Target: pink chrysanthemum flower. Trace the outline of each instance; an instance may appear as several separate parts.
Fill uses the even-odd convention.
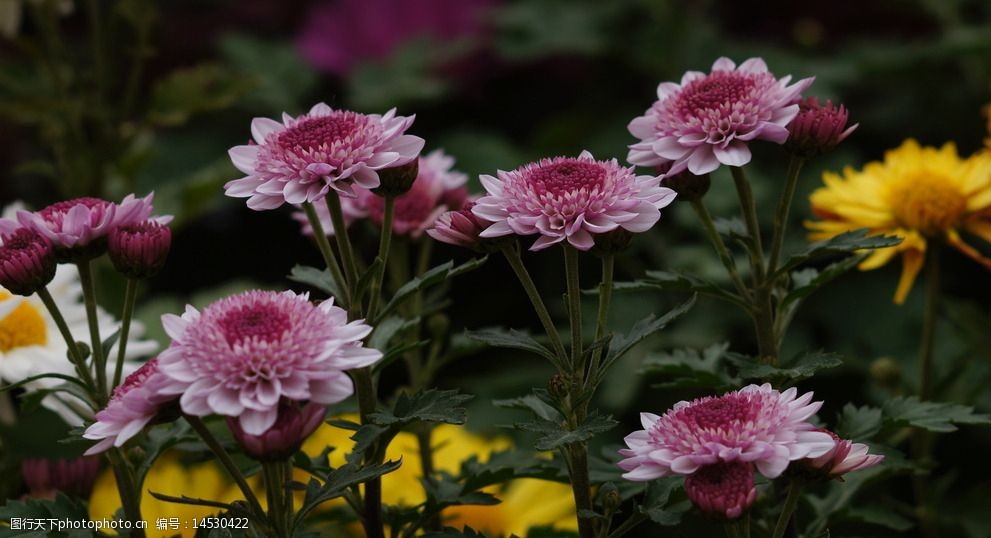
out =
[[[144,364],[130,375],[115,389],[106,407],[95,415],[96,422],[88,427],[82,436],[87,439],[100,441],[85,452],[86,455],[97,454],[114,446],[119,447],[136,435],[155,418],[169,403],[174,402],[177,398],[174,392],[170,392],[166,389],[175,383],[161,373],[159,359],[155,358]]]
[[[484,238],[497,237],[513,234],[524,235],[541,234],[530,249],[537,251],[565,240],[577,249],[588,250],[594,245],[593,234],[602,234],[620,228],[637,233],[647,231],[660,219],[660,209],[670,204],[677,194],[670,189],[659,186],[660,177],[635,175],[632,168],[622,167],[616,160],[598,161],[585,150],[578,158],[556,157],[525,165],[513,171],[497,171],[498,178],[487,175],[479,176],[488,194],[479,199],[473,209],[474,214],[493,223],[479,235]]]
[[[835,442],[835,447],[822,455],[804,461],[808,466],[831,477],[838,477],[847,473],[867,468],[881,463],[884,459],[883,455],[869,454],[869,447],[861,443],[855,443],[849,440],[843,439],[829,430],[822,429],[818,430],[831,436]]]
[[[757,492],[754,482],[752,465],[741,461],[720,462],[702,467],[686,478],[684,486],[687,496],[699,510],[707,514],[728,519],[737,519],[756,501]]]
[[[747,143],[753,140],[765,140],[780,144],[785,142],[790,132],[785,128],[799,112],[798,102],[802,92],[813,82],[814,78],[805,78],[789,86],[790,75],[776,80],[761,58],[750,58],[737,67],[729,58],[722,57],[715,61],[710,74],[694,71],[685,72],[680,84],[665,82],[659,85],[657,91],[658,99],[644,115],[634,119],[628,126],[629,132],[642,141],[630,146],[628,161],[639,166],[658,166],[671,161],[670,175],[687,169],[695,175],[710,173],[721,165],[742,166],[750,161],[751,153]]]
[[[383,355],[375,349],[362,347],[361,340],[373,330],[361,320],[348,323],[346,312],[328,300],[315,307],[305,294],[298,295],[293,292],[249,291],[214,302],[201,312],[188,305],[183,316],[165,315],[162,319],[164,328],[172,340],[172,346],[159,355],[162,371],[177,383],[167,390],[182,394],[180,402],[183,412],[196,416],[215,414],[237,417],[244,432],[251,435],[261,435],[275,423],[281,399],[331,404],[342,401],[353,393],[353,385],[345,370],[367,366],[379,360]]]
[[[636,481],[645,481],[673,474],[692,474],[702,466],[722,462],[740,461],[754,464],[763,476],[776,478],[786,469],[790,461],[821,456],[833,448],[835,443],[830,435],[818,430],[807,420],[818,411],[823,402],[811,402],[813,396],[811,392],[798,397],[795,387],[781,393],[765,383],[761,386],[754,385],[717,397],[708,397],[678,403],[662,417],[648,413],[640,414],[644,429],[631,434],[624,439],[629,448],[619,451],[626,458],[618,464],[625,471],[624,478]]]
[[[453,170],[454,159],[440,150],[436,150],[419,159],[417,176],[409,191],[396,197],[394,209],[393,234],[418,237],[437,220],[444,211],[461,209],[467,201],[466,175]],[[355,198],[341,198],[342,212],[347,226],[359,219],[367,218],[380,226],[384,219],[384,199],[367,188],[355,188]],[[325,204],[316,204],[316,212],[327,235],[334,233],[329,211]],[[299,222],[305,235],[313,235],[312,226],[304,212],[296,211],[292,217]]]
[[[248,207],[255,210],[275,209],[285,203],[297,204],[321,200],[331,188],[350,196],[352,183],[368,189],[379,186],[378,170],[408,163],[417,157],[424,144],[424,139],[404,133],[413,123],[415,116],[395,116],[395,108],[383,115],[373,114],[367,115],[345,110],[336,110],[323,103],[318,103],[309,112],[294,118],[284,113],[282,123],[268,118],[255,118],[250,125],[254,143],[234,147],[229,152],[233,164],[248,176],[226,183],[225,190],[226,196],[246,198]]]
[[[129,195],[119,204],[96,198],[80,198],[58,202],[36,212],[21,210],[17,212],[17,219],[20,225],[31,228],[48,239],[59,249],[79,249],[99,240],[104,240],[112,228],[144,221],[152,215],[153,193],[143,198],[136,198],[133,194]],[[156,222],[166,224],[171,220],[171,216],[155,217]],[[6,228],[12,224],[8,221],[0,229]]]

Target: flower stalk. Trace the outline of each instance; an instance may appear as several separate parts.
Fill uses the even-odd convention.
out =
[[[319,217],[311,202],[304,202],[302,206],[309,222],[313,230],[313,236],[329,271],[338,291],[342,296],[337,298],[346,306],[350,304],[350,297],[348,285],[328,240]]]
[[[186,414],[184,418],[212,452],[234,481],[244,496],[256,518],[260,518],[265,513],[246,479],[229,454],[220,442],[216,438],[202,420],[198,417]]]
[[[123,310],[121,320],[121,326],[118,341],[118,347],[113,380],[112,381],[111,390],[120,384],[122,378],[124,361],[126,353],[126,349],[128,341],[131,322],[133,315],[136,298],[137,284],[137,280],[129,277],[126,282]]]
[[[790,522],[800,500],[803,484],[797,480],[793,480],[789,485],[786,499],[772,533],[771,538],[783,538],[789,526]]]
[[[97,307],[95,287],[95,283],[92,272],[92,265],[90,259],[77,263],[81,283],[90,335],[92,355],[92,362],[95,368],[96,382],[96,391],[99,398],[98,403],[105,404],[109,396],[106,375],[106,356],[104,355],[97,314]]]
[[[513,242],[502,247],[502,251],[507,261],[521,283],[550,341],[558,360],[555,365],[561,371],[567,371],[564,367],[568,356],[556,327],[534,283],[521,258],[518,243]]]
[[[353,250],[347,229],[339,196],[336,191],[332,191],[325,198],[334,228],[339,251],[341,256],[342,264],[347,283],[353,288],[356,284],[358,279],[357,267]],[[360,309],[360,304],[352,306]]]

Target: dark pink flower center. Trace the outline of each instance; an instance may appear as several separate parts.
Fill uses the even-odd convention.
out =
[[[274,342],[279,340],[291,327],[289,316],[275,305],[269,304],[255,304],[242,306],[232,310],[218,321],[227,343],[232,346],[249,339],[256,339],[267,342]]]
[[[696,425],[700,428],[728,428],[738,424],[752,421],[756,418],[759,406],[755,405],[740,394],[729,394],[722,397],[707,399],[683,408],[680,413],[683,420]]]
[[[687,115],[693,115],[705,110],[711,110],[746,99],[751,94],[756,81],[751,77],[745,76],[732,72],[717,71],[697,80],[690,82],[679,95],[678,110]]]
[[[158,360],[156,358],[149,361],[144,364],[131,374],[126,377],[121,384],[114,389],[112,396],[113,401],[121,398],[130,391],[144,384],[147,379],[152,375],[158,372]]]
[[[583,161],[576,159],[564,159],[564,160],[541,166],[530,171],[526,177],[537,193],[547,192],[556,195],[583,190],[590,191],[597,187],[602,187],[606,177],[606,172],[598,163]]]
[[[311,117],[303,120],[278,134],[278,144],[285,149],[301,148],[305,150],[313,150],[336,141],[345,139],[355,134],[367,123],[367,118],[354,112],[346,111],[341,111],[325,116]]]
[[[66,214],[74,207],[80,205],[84,206],[92,210],[96,209],[105,210],[112,204],[108,201],[97,198],[89,197],[85,197],[69,200],[61,201],[46,207],[37,213],[49,224],[60,226]]]
[[[45,244],[45,240],[36,233],[26,228],[20,228],[10,234],[3,237],[3,249],[6,251],[23,251],[28,250],[33,251],[44,248]]]

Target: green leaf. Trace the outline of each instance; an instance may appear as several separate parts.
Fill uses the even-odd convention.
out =
[[[756,250],[756,244],[747,230],[744,222],[737,216],[732,218],[717,218],[714,222],[714,227],[720,235],[738,243],[748,252],[752,252]]]
[[[450,527],[446,527],[439,531],[428,532],[423,536],[426,538],[486,538],[485,534],[477,531],[466,525],[460,530]]]
[[[389,343],[395,335],[418,325],[420,321],[419,317],[407,320],[396,316],[392,316],[385,319],[375,327],[368,341],[370,347],[386,352],[389,350]]]
[[[544,357],[556,365],[559,361],[554,352],[539,343],[527,333],[513,329],[506,331],[499,329],[483,329],[475,331],[466,331],[467,338],[495,347],[521,350],[531,352]]]
[[[518,398],[494,400],[493,405],[503,408],[527,410],[532,412],[535,416],[548,421],[558,421],[562,420],[562,416],[560,412],[536,394],[529,394]]]
[[[299,265],[293,267],[288,278],[293,281],[301,283],[312,287],[324,292],[334,298],[340,307],[346,308],[345,304],[341,303],[339,290],[329,270],[325,269],[321,270],[315,267]]]
[[[826,240],[813,243],[805,250],[798,254],[791,256],[775,273],[774,277],[784,275],[803,264],[813,259],[831,255],[844,254],[865,250],[884,248],[895,246],[901,243],[902,239],[895,236],[887,236],[869,235],[870,229],[860,229],[841,234]]]
[[[376,256],[376,257],[372,263],[359,278],[355,288],[355,302],[359,302],[363,301],[364,295],[368,291],[372,281],[384,263],[381,257]]]
[[[233,105],[255,85],[251,79],[237,74],[221,65],[208,63],[173,71],[164,78],[158,79],[151,91],[151,100],[148,113],[148,121],[163,126],[177,126],[185,123],[194,115],[227,108]]]
[[[834,431],[842,438],[857,441],[869,440],[882,429],[882,409],[865,406],[859,408],[848,402],[839,415]]]
[[[245,34],[227,34],[220,39],[220,50],[226,64],[234,67],[252,83],[251,91],[243,97],[245,104],[256,110],[281,110],[291,112],[298,111],[303,100],[316,86],[318,78],[315,72],[296,51],[292,43],[285,40],[264,40]]]
[[[654,386],[662,388],[677,388],[710,389],[717,391],[727,390],[739,384],[739,380],[728,375],[722,365],[729,347],[727,343],[712,345],[702,350],[690,349],[679,349],[664,353],[653,354],[643,361],[642,368],[643,373],[658,374],[664,377],[665,381]]]
[[[637,507],[640,512],[649,517],[652,522],[664,526],[671,526],[680,523],[682,515],[691,507],[687,502],[671,503],[671,496],[680,486],[683,481],[678,477],[667,477],[650,482],[646,490],[642,504]]]
[[[786,309],[799,302],[826,284],[855,267],[864,259],[867,255],[855,255],[833,263],[820,271],[813,268],[807,268],[791,273],[792,288],[781,301],[780,309]]]
[[[627,334],[614,337],[609,344],[609,349],[599,371],[600,377],[618,360],[635,346],[654,333],[660,330],[692,308],[697,297],[693,295],[686,301],[658,318],[652,314],[636,323]]]
[[[596,435],[610,430],[618,424],[612,417],[592,413],[585,422],[572,431],[560,423],[548,420],[539,419],[527,422],[515,424],[514,427],[520,430],[540,434],[535,444],[535,448],[542,451],[553,450],[566,445],[587,441]]]
[[[793,383],[811,377],[819,370],[840,366],[843,362],[837,354],[818,351],[799,355],[778,367],[756,362],[753,358],[733,353],[727,354],[728,360],[736,366],[738,376],[744,379],[757,379],[770,381],[774,383]]]
[[[942,402],[921,401],[915,396],[896,398],[886,401],[882,408],[885,426],[912,426],[935,432],[951,432],[957,430],[957,425],[963,424],[976,425],[991,425],[991,416],[975,412],[973,407],[959,404]]]
[[[305,496],[301,507],[295,517],[295,526],[301,525],[306,515],[323,503],[343,495],[353,486],[370,481],[383,475],[393,472],[401,466],[402,461],[389,461],[384,463],[360,467],[354,463],[350,463],[336,469],[327,474],[322,484],[315,479],[311,479],[305,487]]]
[[[371,322],[373,326],[409,298],[416,292],[441,283],[449,279],[471,271],[481,266],[487,259],[487,255],[480,258],[474,258],[458,266],[454,266],[453,260],[426,271],[423,275],[414,278],[400,287],[378,315],[375,320]]]
[[[614,285],[614,292],[634,292],[654,290],[675,291],[689,291],[721,299],[737,305],[745,309],[749,309],[750,305],[739,296],[715,283],[691,274],[672,271],[647,271],[646,278],[631,282],[619,282]]]
[[[368,416],[372,423],[382,426],[400,426],[418,421],[454,424],[464,424],[466,420],[466,410],[463,405],[475,396],[460,393],[456,390],[447,390],[429,389],[410,396],[405,393],[401,393],[391,411],[373,413]]]
[[[89,520],[88,510],[83,502],[68,496],[60,492],[56,492],[54,500],[26,498],[22,500],[14,499],[6,499],[6,504],[0,507],[0,520],[5,520],[8,524],[12,518],[38,520],[43,520],[53,519],[75,521]],[[0,526],[0,537],[21,537],[34,536],[42,538],[50,535],[47,531],[39,531],[38,533],[24,532],[32,529],[14,530]],[[92,531],[82,530],[58,533],[53,531],[52,535],[66,536],[72,538],[84,538],[92,535]]]

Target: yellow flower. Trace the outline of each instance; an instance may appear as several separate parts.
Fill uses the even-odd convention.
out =
[[[443,524],[458,528],[467,525],[490,536],[525,535],[528,528],[550,526],[563,530],[577,530],[575,512],[570,489],[568,485],[532,479],[516,479],[501,487],[485,490],[502,500],[501,504],[486,506],[459,506],[446,509],[443,515]],[[436,470],[457,474],[462,462],[475,455],[484,462],[493,452],[509,449],[512,443],[504,437],[486,438],[472,433],[462,427],[444,424],[436,427],[432,432],[431,443],[434,448],[434,466]],[[388,447],[386,460],[402,459],[402,465],[398,470],[382,476],[383,502],[387,504],[412,506],[424,502],[425,496],[421,483],[421,462],[416,436],[405,432],[399,434]],[[315,457],[327,446],[336,448],[329,456],[330,464],[335,467],[342,464],[354,443],[349,438],[353,432],[323,424],[304,444],[303,451]],[[355,421],[357,417],[342,417]]]
[[[194,520],[217,514],[219,509],[166,502],[152,497],[149,491],[175,496],[187,496],[229,503],[243,498],[239,490],[223,469],[211,462],[183,465],[176,453],[167,453],[158,459],[148,473],[144,483],[140,507],[143,520],[148,523],[147,536],[164,538],[178,536],[193,538],[195,534]],[[107,467],[97,479],[89,503],[89,515],[92,520],[112,519],[121,506],[120,499],[112,471]],[[156,521],[162,518],[168,520],[172,518],[178,523],[178,530],[156,530]],[[263,490],[255,479],[249,479],[257,493]]]
[[[894,299],[897,304],[903,303],[924,263],[927,246],[934,241],[943,241],[991,270],[991,261],[962,239],[961,230],[991,243],[991,154],[983,151],[965,159],[960,158],[953,143],[947,143],[942,148],[922,147],[914,140],[908,139],[898,148],[887,152],[883,162],[870,162],[861,170],[845,168],[842,175],[826,172],[823,177],[825,185],[811,194],[812,211],[820,220],[807,222],[813,240],[826,239],[851,230],[867,228],[874,234],[896,235],[904,239],[898,246],[873,251],[860,265],[861,270],[875,269],[887,263],[897,254],[901,254],[903,269]]]

